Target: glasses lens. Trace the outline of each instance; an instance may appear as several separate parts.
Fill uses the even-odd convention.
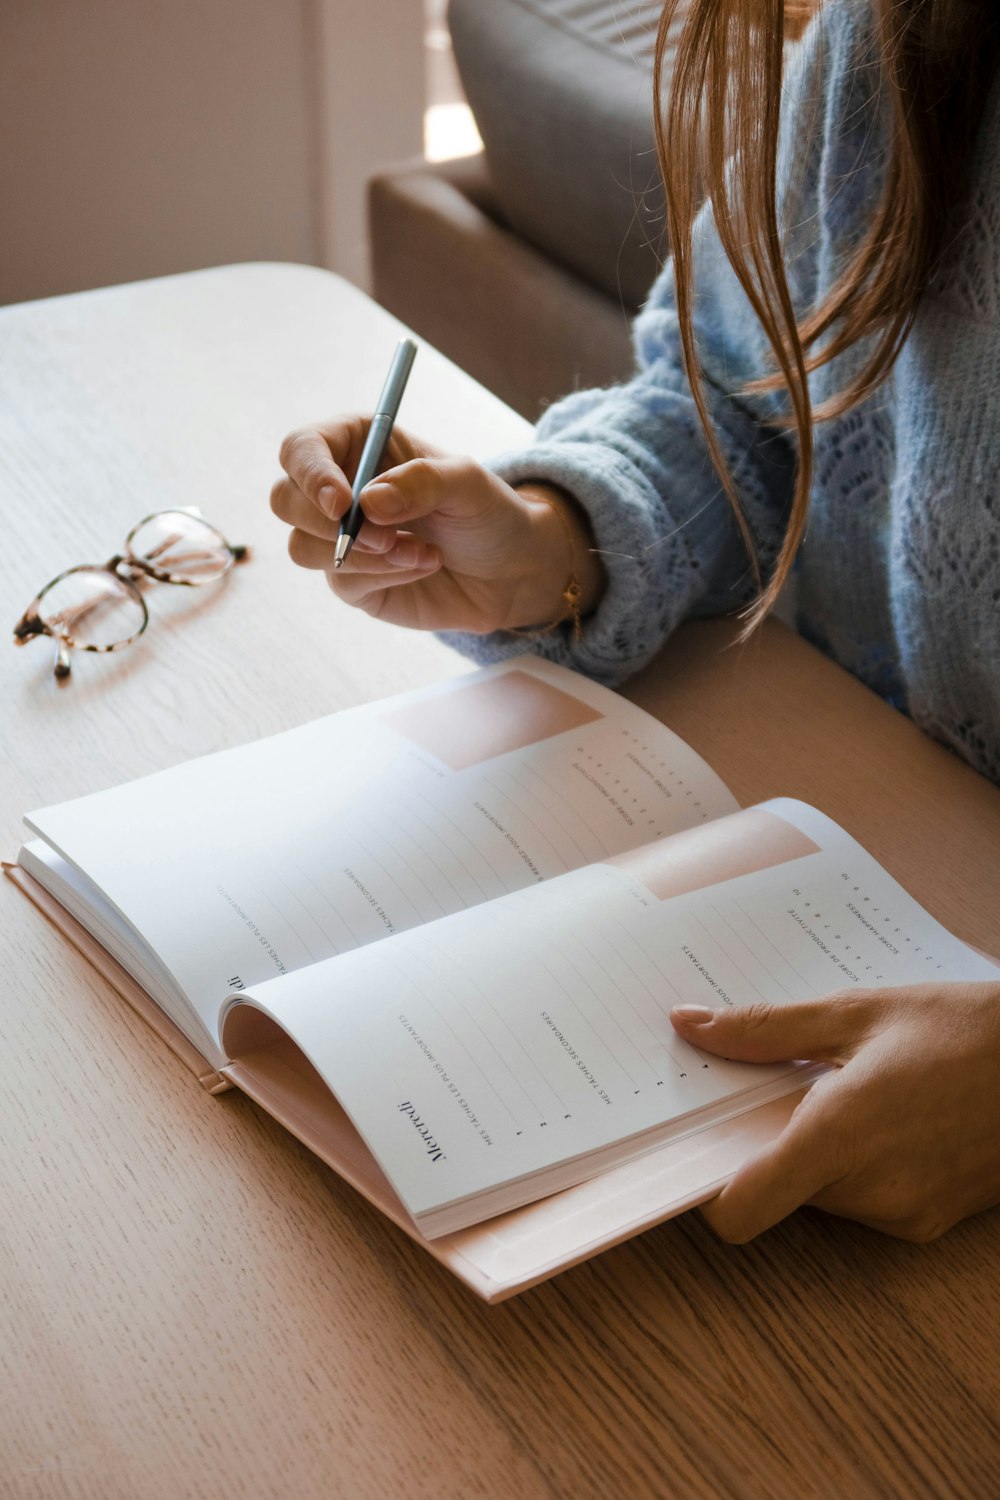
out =
[[[126,544],[130,556],[151,565],[158,575],[173,581],[197,584],[214,581],[229,569],[233,561],[233,556],[222,534],[204,520],[182,511],[165,511],[147,518],[130,533]]]
[[[129,641],[142,631],[146,620],[145,609],[139,597],[121,579],[102,569],[82,567],[69,572],[53,582],[43,593],[38,604],[38,616],[56,634],[81,647],[90,646],[103,649]]]

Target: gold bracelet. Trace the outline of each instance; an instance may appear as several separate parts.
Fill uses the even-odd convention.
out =
[[[535,627],[510,628],[509,634],[528,637],[549,634],[568,621],[572,621],[574,643],[579,643],[581,636],[581,620],[580,601],[582,597],[582,588],[573,566],[574,560],[574,540],[567,517],[554,497],[546,494],[529,494],[527,498],[549,505],[559,519],[568,543],[570,560],[570,577],[560,595],[566,605],[566,611],[547,624]]]

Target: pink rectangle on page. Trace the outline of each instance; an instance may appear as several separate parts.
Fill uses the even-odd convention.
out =
[[[798,828],[772,812],[750,808],[608,859],[607,864],[616,865],[638,880],[660,901],[701,889],[819,852],[819,846]]]
[[[487,679],[461,686],[382,716],[382,723],[426,750],[457,771],[602,719],[601,711],[525,671],[515,669]]]

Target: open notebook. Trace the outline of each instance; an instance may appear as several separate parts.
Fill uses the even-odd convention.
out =
[[[683,1043],[668,1024],[672,1005],[792,1001],[852,986],[996,976],[997,970],[941,927],[847,834],[814,808],[783,799],[742,811],[713,770],[671,732],[614,693],[532,657],[357,709],[28,816],[32,838],[9,871],[214,1090],[237,1084],[489,1301],[501,1298],[704,1199],[781,1126],[815,1070],[801,1063],[753,1067],[710,1058]]]

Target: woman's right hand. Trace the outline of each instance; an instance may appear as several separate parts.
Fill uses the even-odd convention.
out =
[[[341,599],[379,618],[413,628],[481,633],[547,623],[567,613],[562,591],[573,574],[583,586],[582,612],[594,607],[603,588],[603,569],[592,552],[588,518],[569,496],[540,484],[513,488],[470,459],[446,455],[395,428],[378,475],[363,491],[364,524],[342,568],[334,570],[333,561],[340,520],[351,504],[351,485],[371,419],[355,415],[289,434],[279,457],[286,474],[271,490],[271,509],[293,528],[288,552],[299,566],[325,571],[331,588]]]

